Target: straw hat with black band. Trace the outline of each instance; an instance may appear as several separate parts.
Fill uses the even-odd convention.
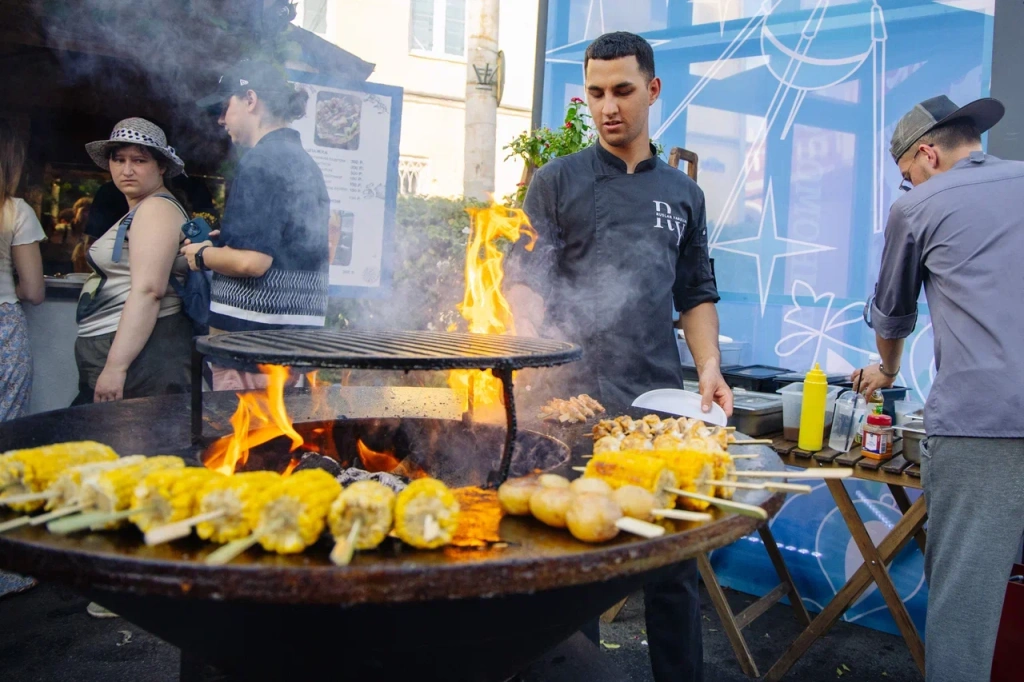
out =
[[[1000,101],[992,98],[982,98],[960,108],[943,94],[921,102],[899,120],[891,140],[890,152],[896,163],[919,140],[926,134],[939,127],[958,120],[965,119],[972,122],[979,134],[988,131],[1000,121],[1005,112],[1005,107]]]
[[[87,153],[100,168],[109,171],[109,151],[111,147],[129,144],[145,147],[158,154],[166,161],[167,165],[164,177],[168,179],[184,173],[184,163],[177,155],[173,147],[169,146],[164,131],[157,125],[143,118],[133,117],[117,122],[108,140],[93,141],[85,145]]]

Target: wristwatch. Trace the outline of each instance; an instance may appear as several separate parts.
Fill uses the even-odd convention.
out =
[[[900,368],[897,368],[895,372],[891,373],[886,370],[882,362],[879,362],[878,368],[881,374],[882,374],[888,378],[895,378],[899,375]]]
[[[204,245],[195,253],[194,260],[197,267],[200,271],[207,271],[210,269],[204,264],[203,252],[211,245]]]

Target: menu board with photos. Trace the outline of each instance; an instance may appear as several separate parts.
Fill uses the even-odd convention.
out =
[[[309,93],[306,115],[290,125],[300,133],[303,146],[323,171],[331,203],[329,233],[331,294],[345,297],[366,297],[386,294],[391,279],[391,251],[398,186],[398,165],[402,96],[402,88],[368,83],[347,87],[333,87],[322,76],[291,71],[292,82]]]

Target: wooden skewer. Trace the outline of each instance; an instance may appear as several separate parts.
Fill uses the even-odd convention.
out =
[[[655,517],[697,522],[709,521],[713,519],[713,515],[702,512],[695,512],[686,510],[668,509],[656,509],[651,512]]]
[[[762,455],[756,454],[730,454],[731,459],[735,460],[748,459],[757,459]]]
[[[217,519],[227,514],[227,510],[217,510],[209,512],[202,513],[180,521],[162,525],[151,529],[144,534],[145,545],[151,546],[168,542],[185,537],[191,534],[192,528],[200,523]]]
[[[740,477],[765,478],[808,479],[844,479],[853,475],[853,470],[850,468],[819,468],[797,471],[736,471],[735,475]]]
[[[665,488],[667,492],[683,497],[707,502],[724,510],[762,520],[767,520],[768,516],[766,511],[760,507],[731,501],[728,501],[713,497],[690,492],[674,488]]]
[[[736,427],[734,426],[727,426],[723,428],[726,430],[724,431],[731,433],[736,431]]]
[[[424,519],[424,528],[423,537],[426,542],[430,542],[438,537],[440,530],[440,526],[436,520],[432,515],[428,514]]]
[[[766,484],[732,481],[710,480],[704,480],[702,484],[724,487],[731,487],[739,489],[752,490],[766,490]]]
[[[581,472],[585,472],[587,468],[583,467],[572,467],[573,472],[574,471]]]
[[[83,506],[81,503],[59,508],[39,516],[32,517],[30,521],[30,525],[35,526],[47,523],[52,520],[83,511]]]
[[[5,496],[0,499],[0,504],[9,505],[48,500],[53,497],[55,493],[43,491],[43,492],[12,495]]]
[[[135,508],[131,509],[113,512],[101,512],[97,511],[83,513],[70,517],[50,522],[46,527],[51,533],[66,534],[104,525],[127,518],[133,515],[146,512],[148,508]]]
[[[30,524],[32,517],[27,515],[26,515],[24,516],[17,517],[6,522],[0,523],[0,533],[15,529]]]
[[[766,490],[773,492],[782,492],[804,494],[812,492],[811,486],[802,484],[793,484],[769,481],[764,484]]]
[[[654,538],[664,535],[666,531],[664,527],[637,519],[629,517],[622,517],[616,521],[616,527],[625,532],[648,538]]]
[[[332,562],[340,566],[348,565],[350,563],[354,553],[356,540],[361,529],[362,519],[356,518],[346,538],[336,542],[335,546],[330,555]]]
[[[728,444],[730,445],[770,445],[774,443],[774,441],[770,439],[752,439],[750,440],[738,441],[734,441]]]
[[[260,536],[254,532],[252,535],[225,544],[210,554],[205,559],[205,563],[209,565],[223,565],[228,563],[259,542]]]

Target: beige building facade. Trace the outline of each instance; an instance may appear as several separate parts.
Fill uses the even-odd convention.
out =
[[[400,153],[401,192],[407,194],[454,197],[463,195],[467,61],[466,4],[474,0],[298,0],[296,24],[317,33],[342,48],[377,66],[369,81],[402,87],[404,91]],[[513,193],[522,175],[523,163],[518,160],[504,160],[508,152],[503,149],[514,137],[530,129],[533,91],[538,0],[500,0],[499,45],[505,60],[503,96],[497,114],[495,200]]]

